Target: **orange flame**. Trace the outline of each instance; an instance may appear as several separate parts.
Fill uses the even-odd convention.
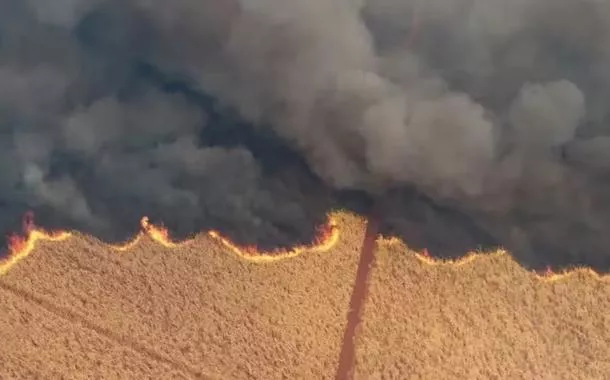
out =
[[[141,230],[136,236],[129,240],[121,244],[110,244],[109,246],[113,249],[117,251],[124,252],[128,251],[135,247],[140,241],[144,234]]]
[[[568,270],[564,270],[559,273],[555,272],[548,266],[545,271],[541,273],[539,272],[534,272],[537,278],[545,282],[557,282],[580,273],[588,276],[593,277],[601,281],[610,281],[610,275],[601,275],[592,269],[587,267],[579,267]]]
[[[489,255],[510,256],[509,253],[501,249],[494,253],[480,252],[471,252],[457,259],[450,259],[436,258],[430,255],[427,249],[423,249],[421,253],[417,252],[412,252],[417,260],[424,264],[431,266],[435,266],[448,265],[458,267],[468,264],[485,257],[489,257]],[[552,282],[557,282],[578,274],[582,274],[603,282],[610,281],[610,274],[601,274],[590,268],[586,267],[578,267],[564,270],[560,273],[556,273],[548,266],[544,272],[531,271],[537,280],[549,283]],[[377,243],[389,246],[396,245],[403,245],[406,251],[410,251],[403,241],[395,237],[387,237],[381,236],[377,239]]]
[[[163,226],[155,226],[149,222],[149,218],[145,216],[141,220],[140,224],[143,232],[160,244],[168,248],[174,248],[187,243],[191,240],[180,242],[171,241],[173,240],[170,238],[168,229]]]
[[[27,257],[34,249],[38,241],[61,241],[66,240],[71,237],[71,233],[66,231],[59,231],[51,232],[35,226],[32,212],[28,212],[23,216],[22,227],[23,235],[13,234],[9,236],[9,242],[8,247],[9,253],[8,257],[0,261],[0,276],[5,274],[16,264]]]
[[[217,241],[239,257],[248,261],[258,263],[268,263],[296,257],[305,252],[327,252],[335,246],[339,239],[339,228],[335,219],[329,215],[328,223],[318,228],[318,234],[313,244],[308,246],[299,246],[289,249],[266,252],[261,252],[255,247],[251,246],[241,247],[214,230],[208,232],[208,236]],[[24,216],[22,223],[22,235],[9,235],[9,255],[4,259],[0,261],[0,276],[4,275],[14,266],[29,255],[40,241],[50,241],[55,242],[67,240],[72,236],[72,232],[66,231],[47,231],[35,225],[32,212],[28,212]],[[110,245],[114,249],[120,251],[127,251],[136,246],[145,235],[167,248],[172,248],[192,242],[192,240],[177,242],[172,240],[167,229],[162,226],[156,226],[151,223],[148,217],[143,217],[140,222],[141,230],[134,238],[122,245]],[[610,281],[610,275],[602,275],[589,268],[576,268],[557,273],[548,268],[544,273],[532,272],[537,279],[547,282],[556,282],[580,273],[602,281]],[[420,253],[414,253],[415,257],[424,264],[433,266],[446,265],[461,266],[473,262],[482,257],[488,257],[490,253],[474,252],[455,260],[438,259],[433,257],[425,249]],[[388,238],[381,236],[377,239],[377,244],[394,245],[398,244],[404,245],[403,241],[395,237]],[[498,250],[496,255],[509,255],[504,250]],[[405,245],[405,250],[409,249]]]
[[[208,235],[217,240],[223,245],[229,249],[235,254],[241,258],[252,262],[261,263],[268,263],[296,257],[305,252],[327,252],[335,246],[339,239],[339,229],[335,220],[331,217],[329,217],[328,223],[319,228],[317,236],[314,242],[311,246],[299,246],[284,250],[278,250],[270,252],[261,252],[254,246],[240,247],[227,238],[222,236],[218,231],[213,230],[208,232]]]
[[[167,248],[174,248],[192,241],[193,240],[188,240],[180,242],[176,242],[171,239],[167,228],[163,226],[156,226],[151,223],[149,217],[145,216],[140,219],[140,225],[141,231],[132,239],[122,244],[116,245],[111,245],[112,248],[118,251],[125,252],[135,247],[145,235],[149,236],[151,239]]]
[[[328,223],[319,228],[319,234],[312,246],[299,246],[286,251],[260,252],[254,247],[240,247],[227,238],[222,236],[216,231],[209,231],[208,235],[222,244],[243,259],[259,263],[271,262],[289,258],[295,257],[306,251],[315,252],[324,252],[329,250],[338,242],[339,234],[336,221],[329,217]],[[28,212],[24,216],[22,223],[23,235],[10,235],[9,240],[9,254],[6,259],[0,260],[0,276],[5,274],[19,262],[28,256],[34,249],[39,241],[64,241],[71,237],[72,233],[68,231],[58,231],[50,232],[35,226],[32,212]],[[148,217],[143,217],[140,222],[141,231],[132,239],[124,244],[109,246],[115,250],[125,252],[136,246],[145,235],[167,248],[174,248],[194,241],[188,240],[180,242],[173,241],[170,237],[169,231],[164,226],[156,226],[151,223]]]

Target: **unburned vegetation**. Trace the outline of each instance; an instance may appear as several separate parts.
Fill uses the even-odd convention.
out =
[[[242,259],[205,233],[176,248],[163,247],[146,236],[128,251],[120,252],[94,238],[77,233],[63,242],[41,242],[33,252],[0,278],[0,354],[3,358],[0,378],[100,378],[331,379],[335,374],[364,231],[364,220],[350,213],[335,214],[340,231],[338,243],[329,252],[306,252],[297,257],[268,263],[252,263]],[[610,370],[610,302],[610,281],[582,272],[552,282],[527,271],[505,254],[482,255],[461,264],[429,264],[399,242],[380,242],[362,323],[357,331],[356,379],[567,378],[602,379]]]

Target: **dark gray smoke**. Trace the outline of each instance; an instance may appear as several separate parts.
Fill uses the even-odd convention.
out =
[[[610,94],[610,3],[592,0],[410,0],[61,0],[0,0],[0,107],[2,140],[0,192],[5,226],[24,208],[37,208],[48,221],[59,220],[111,237],[124,220],[135,223],[143,212],[187,232],[218,225],[245,239],[283,244],[308,234],[338,197],[327,189],[364,191],[383,202],[386,226],[415,244],[466,249],[495,242],[513,251],[527,266],[583,264],[610,270],[610,127],[606,100]],[[325,185],[318,182],[292,152],[297,152]]]

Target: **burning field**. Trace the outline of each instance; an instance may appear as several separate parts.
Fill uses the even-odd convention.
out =
[[[320,235],[320,240],[311,246],[265,256],[241,249],[215,233],[202,234],[180,244],[168,240],[163,229],[144,224],[142,234],[126,245],[112,246],[78,233],[52,234],[33,229],[27,242],[16,246],[12,256],[1,267],[0,290],[3,308],[1,326],[3,364],[0,378],[80,376],[98,378],[170,378],[280,378],[316,378],[333,373],[345,324],[345,312],[351,290],[362,232],[353,216],[336,214]],[[340,236],[337,224],[344,226]]]
[[[76,232],[47,233],[30,225],[27,239],[13,238],[12,255],[0,265],[0,297],[3,305],[0,320],[2,367],[0,378],[12,379],[40,377],[97,378],[207,378],[230,379],[263,378],[349,378],[350,372],[356,379],[397,378],[449,379],[454,378],[573,378],[604,379],[610,368],[610,316],[602,311],[610,307],[610,278],[585,269],[558,274],[528,272],[504,252],[471,255],[457,261],[439,261],[412,251],[399,240],[377,237],[377,259],[369,276],[369,287],[355,332],[354,357],[344,358],[350,300],[355,284],[361,242],[365,240],[365,220],[350,213],[333,213],[314,245],[265,254],[242,248],[215,232],[199,234],[184,242],[171,241],[165,229],[142,222],[142,232],[125,245],[110,245]],[[347,372],[341,372],[340,362],[347,358]]]
[[[610,270],[610,2],[596,0],[0,0],[0,250],[3,297],[11,305],[3,316],[5,325],[36,329],[42,338],[64,331],[70,338],[60,345],[107,345],[100,367],[119,365],[136,376],[151,368],[189,376],[210,370],[213,376],[270,376],[259,363],[271,361],[294,377],[299,372],[331,373],[341,352],[340,371],[368,362],[358,369],[363,377],[376,377],[376,369],[389,367],[431,377],[433,364],[441,354],[433,340],[442,338],[409,318],[403,307],[415,307],[429,318],[436,331],[456,335],[455,361],[495,363],[495,356],[518,339],[543,350],[578,340],[585,351],[573,347],[576,357],[559,350],[540,354],[594,377],[603,366],[592,333],[609,324],[600,311],[607,302],[606,277]],[[33,368],[64,372],[57,359],[40,357],[43,347],[58,351],[58,342],[27,340],[11,354],[13,369]],[[357,261],[364,232],[361,220],[377,210],[366,245],[372,247],[378,232],[389,239],[381,244],[379,266],[371,272],[371,249]],[[428,343],[408,359],[379,353],[396,346],[393,336]],[[536,357],[510,355],[509,366],[525,366],[536,377],[563,375],[534,362]],[[468,305],[483,311],[508,297],[501,319],[481,321],[463,310]],[[567,327],[556,334],[535,335],[523,322],[536,319]],[[496,364],[471,376],[519,376]],[[341,335],[363,325],[358,352]],[[448,325],[480,324],[479,336],[462,335]],[[83,352],[70,364],[96,371]],[[507,339],[489,323],[500,323],[515,334]],[[375,317],[398,321],[396,335]],[[124,351],[141,365],[115,360]],[[494,344],[476,340],[489,332],[497,336]],[[451,376],[446,365],[434,365],[440,376]],[[469,252],[511,252],[507,255],[469,255]],[[371,278],[371,298],[365,303],[366,279]],[[442,311],[434,309],[430,299],[444,300]],[[238,328],[228,343],[218,337]],[[526,318],[514,318],[509,309],[522,310]],[[533,273],[551,272],[541,283]],[[482,300],[465,299],[475,290]],[[257,302],[271,308],[261,315]],[[243,342],[260,342],[255,350]]]
[[[16,223],[27,210],[34,210],[41,226],[82,231],[107,241],[120,242],[135,234],[142,214],[164,224],[182,238],[203,230],[217,230],[243,245],[255,245],[270,249],[304,244],[310,241],[331,210],[346,208],[364,215],[370,202],[384,202],[380,229],[438,257],[455,258],[473,250],[507,248],[526,269],[589,267],[601,272],[610,271],[610,156],[609,62],[610,10],[608,2],[588,0],[523,0],[508,3],[502,0],[262,0],[252,1],[230,0],[70,0],[59,3],[40,0],[0,0],[0,232],[18,231]]]

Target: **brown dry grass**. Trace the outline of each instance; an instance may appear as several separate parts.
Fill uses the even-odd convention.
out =
[[[336,248],[326,253],[312,253],[277,263],[250,264],[231,254],[205,234],[181,248],[169,249],[145,239],[130,252],[118,253],[93,238],[79,235],[61,243],[44,243],[0,279],[0,379],[39,378],[127,378],[318,379],[334,377],[364,229],[363,220],[348,214],[338,215],[342,235]],[[610,369],[610,285],[583,274],[549,284],[539,280],[505,256],[498,255],[481,258],[460,267],[426,265],[400,245],[381,244],[362,326],[357,341],[357,378],[363,379],[548,378],[604,378]]]
[[[358,354],[357,379],[409,378],[421,379],[609,379],[610,370],[610,281],[598,279],[583,271],[553,282],[540,280],[536,275],[525,270],[504,253],[479,256],[460,265],[449,264],[431,265],[424,263],[400,243],[381,243],[377,252],[377,262],[370,284],[370,293],[361,330],[357,340]]]
[[[248,263],[231,254],[206,235],[201,235],[192,243],[176,249],[168,249],[145,238],[131,251],[120,253],[89,237],[77,236],[62,243],[45,243],[0,279],[2,309],[12,309],[12,316],[0,311],[0,330],[4,338],[0,350],[0,357],[7,358],[9,364],[0,368],[0,378],[16,378],[8,370],[28,378],[30,373],[37,373],[40,378],[58,378],[62,372],[69,378],[171,378],[173,373],[179,378],[192,378],[201,373],[204,378],[238,379],[243,378],[272,379],[276,378],[305,379],[332,378],[345,324],[345,316],[357,263],[362,231],[349,231],[353,240],[341,239],[333,252],[309,254],[277,263],[261,264]],[[130,358],[115,362],[109,356],[108,345],[129,353]],[[354,217],[344,216],[340,223],[355,224],[346,220]],[[114,362],[114,368],[103,363]]]

